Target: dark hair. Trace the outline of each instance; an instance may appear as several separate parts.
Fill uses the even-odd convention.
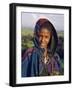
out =
[[[56,31],[53,25],[48,19],[42,18],[40,19],[36,22],[36,23],[34,31],[35,35],[35,39],[37,43],[39,43],[38,40],[38,33],[42,30],[40,29],[45,28],[50,31],[52,35],[51,36],[50,41],[48,45],[49,47],[48,51],[53,55],[56,49],[58,41],[58,39]],[[53,42],[52,43],[52,41],[53,41]],[[52,46],[52,44],[53,44],[53,45]]]

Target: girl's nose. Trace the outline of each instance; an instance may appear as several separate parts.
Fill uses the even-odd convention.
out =
[[[43,39],[42,37],[42,44],[45,40],[44,37]]]

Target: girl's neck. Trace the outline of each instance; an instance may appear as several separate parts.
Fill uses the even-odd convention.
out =
[[[46,56],[48,53],[47,48],[45,48],[44,55]]]
[[[48,62],[49,58],[48,50],[46,49],[45,48],[44,55],[44,63],[46,64]]]

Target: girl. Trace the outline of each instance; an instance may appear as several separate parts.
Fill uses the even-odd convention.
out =
[[[24,54],[22,58],[23,59],[22,62],[22,74],[21,72],[22,77],[26,77],[37,76],[46,76],[57,75],[61,75],[62,69],[60,63],[60,59],[57,53],[56,54],[56,49],[58,41],[58,39],[56,31],[54,27],[50,21],[44,18],[40,18],[36,23],[34,31],[34,47],[27,50]]]

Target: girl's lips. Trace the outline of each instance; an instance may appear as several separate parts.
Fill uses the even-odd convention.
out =
[[[47,45],[45,44],[40,44],[41,47],[45,47]]]
[[[41,43],[43,44],[39,44],[41,45],[45,45],[45,43]]]

